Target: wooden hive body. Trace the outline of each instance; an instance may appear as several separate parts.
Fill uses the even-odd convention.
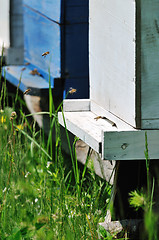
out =
[[[159,139],[158,133],[159,125],[159,113],[158,109],[159,103],[159,96],[158,92],[159,88],[158,72],[159,54],[159,29],[158,25],[159,21],[159,2],[155,0],[142,0],[138,1],[130,0],[110,0],[101,1],[91,0],[89,4],[89,60],[90,82],[90,100],[84,103],[66,100],[64,104],[64,108],[66,120],[68,122],[69,130],[82,139],[95,150],[102,154],[103,159],[127,160],[140,159],[144,159],[145,141],[145,137],[146,131],[148,136],[149,144],[150,157],[154,159],[158,159],[158,152],[156,143]],[[94,118],[98,116],[104,117],[95,122]],[[59,120],[63,125],[61,116],[59,113]],[[114,121],[116,128],[109,123]],[[104,122],[105,119],[110,120]]]
[[[20,84],[20,89],[23,91],[30,87],[44,88],[44,85],[39,86],[40,79],[37,75],[37,84],[35,84],[35,78],[28,73],[35,68],[36,68],[46,84],[45,88],[48,88],[49,77],[50,78],[52,87],[63,86],[63,91],[61,87],[61,91],[67,92],[70,87],[81,89],[78,92],[76,97],[81,98],[89,98],[88,81],[88,1],[70,0],[65,1],[63,0],[57,0],[53,1],[49,0],[41,1],[36,0],[34,1],[24,0],[23,4],[24,40],[24,66],[18,67],[10,66],[6,71],[6,78],[12,83],[17,86],[21,75],[21,69],[27,68],[26,74],[22,74],[22,83],[24,87]],[[46,57],[42,57],[43,52],[50,52]],[[34,83],[28,86],[27,82],[31,83]],[[28,61],[30,65],[25,65]]]
[[[129,124],[134,127],[144,129],[159,129],[159,110],[158,112],[159,98],[158,92],[159,82],[158,78],[159,72],[158,64],[159,58],[159,37],[158,39],[159,29],[158,25],[159,21],[159,17],[158,13],[159,9],[159,2],[154,0],[152,1],[147,0],[135,1],[130,0],[126,1],[118,1],[114,0],[110,1],[99,1],[99,2],[92,0],[90,3],[90,50],[89,54],[90,64],[90,96],[91,100]]]

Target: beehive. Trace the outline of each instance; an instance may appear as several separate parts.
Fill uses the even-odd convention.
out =
[[[159,130],[159,113],[158,109],[159,103],[159,96],[158,92],[159,88],[158,72],[159,56],[159,17],[158,13],[159,9],[159,2],[155,0],[151,1],[147,0],[136,1],[132,0],[117,0],[108,1],[110,0],[101,1],[91,0],[89,7],[89,58],[90,80],[90,101],[65,101],[64,107],[66,122],[69,130],[79,137],[98,152],[102,154],[103,159],[127,160],[140,159],[144,159],[145,139],[145,134],[147,131],[150,156],[153,159],[157,159],[159,154],[157,144],[159,137],[158,128]],[[59,113],[59,120],[62,125],[63,123],[62,117]],[[99,120],[94,119],[100,116]],[[111,123],[114,123],[113,127]]]
[[[49,79],[51,79],[51,84],[52,88],[57,88],[57,92],[60,90],[66,92],[71,87],[81,89],[77,94],[77,98],[88,98],[89,91],[88,90],[88,1],[82,0],[66,0],[68,1],[58,0],[53,1],[49,0],[41,1],[36,0],[34,1],[24,0],[23,5],[24,40],[24,64],[18,67],[12,66],[5,68],[6,74],[6,79],[17,86],[21,77],[20,89],[24,91],[28,88],[48,89],[49,85]],[[30,74],[30,71],[35,69],[36,68],[39,74],[36,78]],[[44,52],[50,52],[46,57],[41,57]],[[20,70],[25,68],[25,72]],[[25,65],[27,62],[30,65]]]

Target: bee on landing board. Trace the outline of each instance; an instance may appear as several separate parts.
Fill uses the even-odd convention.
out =
[[[25,63],[26,67],[27,66],[31,64],[28,62]]]
[[[104,119],[105,120],[113,126],[111,127],[116,127],[117,129],[117,127],[116,123],[115,123],[109,119],[103,116],[98,116],[94,118],[96,121],[100,119]]]
[[[42,55],[42,57],[46,57],[50,52],[48,50],[46,53],[45,51]]]
[[[28,94],[31,90],[30,88],[28,89],[23,93],[24,95]]]
[[[36,68],[32,70],[29,72],[29,73],[34,76],[37,75],[41,76],[41,75]]]

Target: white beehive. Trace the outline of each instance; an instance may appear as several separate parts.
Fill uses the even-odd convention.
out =
[[[103,159],[125,160],[144,159],[145,141],[145,133],[147,131],[150,158],[154,159],[158,159],[159,153],[157,145],[159,140],[159,48],[159,2],[155,0],[143,0],[139,1],[129,0],[90,0],[89,11],[89,49],[90,83],[90,100],[66,100],[64,103],[64,113],[67,127],[72,133],[76,135],[101,154]],[[62,113],[59,113],[59,122],[63,125]],[[97,121],[94,117],[100,117]]]
[[[10,43],[9,34],[9,0],[3,1],[4,0],[0,0],[0,7],[1,5],[0,10],[0,52],[2,48],[2,46],[7,47],[9,47]]]

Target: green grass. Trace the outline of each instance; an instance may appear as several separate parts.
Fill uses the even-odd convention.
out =
[[[33,120],[31,115],[24,115],[25,104],[19,95],[19,85],[15,93],[14,101],[11,108],[7,104],[8,95],[6,85],[6,80],[2,83],[0,104],[1,108],[0,115],[0,239],[69,239],[98,239],[98,226],[99,221],[103,221],[106,214],[106,199],[110,198],[111,187],[103,180],[96,176],[94,172],[87,169],[87,165],[81,166],[77,161],[75,147],[76,137],[72,147],[67,130],[65,129],[70,152],[71,160],[62,154],[61,143],[60,129],[57,117],[57,110],[55,110],[53,100],[50,89],[49,90],[50,95],[49,109],[49,113],[42,113],[50,115],[50,133],[46,137],[43,130],[38,128]],[[52,139],[52,133],[56,136],[54,145]],[[12,117],[14,111],[18,114]],[[90,159],[88,154],[86,162]],[[58,109],[61,109],[62,103]]]
[[[9,94],[7,90],[5,77],[3,81],[0,73],[0,84],[1,88],[0,103],[0,239],[12,240],[31,239],[37,239],[82,240],[94,240],[99,238],[99,231],[102,239],[109,240],[114,238],[103,229],[98,227],[98,223],[104,221],[108,204],[110,199],[111,190],[111,186],[106,182],[95,174],[93,167],[90,171],[87,166],[90,159],[89,152],[88,153],[85,166],[81,166],[77,160],[75,145],[78,138],[75,137],[73,145],[70,142],[62,107],[62,103],[55,110],[50,82],[48,91],[49,99],[49,112],[37,113],[38,114],[47,114],[50,119],[50,130],[48,136],[45,136],[43,129],[39,129],[32,117],[32,114],[25,114],[26,108],[25,102],[20,95],[19,87],[21,80],[21,76],[17,88],[14,95],[12,93],[12,107],[8,103]],[[137,209],[142,208],[144,211],[144,222],[147,235],[149,240],[158,240],[157,236],[158,232],[157,227],[158,218],[152,210],[154,189],[155,183],[149,181],[150,177],[149,173],[150,161],[148,152],[147,135],[145,135],[145,154],[147,174],[147,193],[136,190],[130,193],[130,205]],[[57,114],[60,109],[62,112],[70,157],[62,153],[62,139]],[[53,135],[55,135],[55,143],[53,140]],[[13,116],[14,110],[17,115]]]

